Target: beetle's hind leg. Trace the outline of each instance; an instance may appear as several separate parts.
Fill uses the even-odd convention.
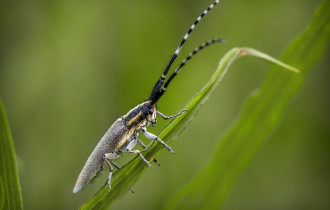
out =
[[[112,165],[113,165],[119,170],[121,168],[118,164],[113,161],[111,161]]]
[[[108,163],[110,170],[108,177],[108,181],[107,179],[108,185],[108,190],[110,193],[111,185],[111,181],[112,173],[113,169],[110,163],[106,160],[107,164]]]
[[[108,189],[109,193],[110,192],[111,186],[111,180],[113,169],[112,164],[111,166],[111,162],[117,169],[119,167],[120,168],[117,164],[112,161],[109,162],[109,160],[118,158],[120,155],[116,153],[107,153],[103,155],[103,158],[105,162],[106,162],[109,167],[109,173],[107,181]]]
[[[115,166],[117,169],[118,170],[121,168],[118,164],[113,161],[111,161],[111,164]],[[133,194],[135,192],[131,186],[130,190]]]

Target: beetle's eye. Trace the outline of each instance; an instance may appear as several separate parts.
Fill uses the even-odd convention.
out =
[[[149,115],[153,114],[154,110],[152,106],[153,105],[148,104],[147,106],[148,112],[148,114],[151,114]]]

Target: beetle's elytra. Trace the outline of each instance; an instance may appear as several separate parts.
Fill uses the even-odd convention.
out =
[[[108,188],[110,191],[110,185],[113,169],[112,165],[118,169],[120,168],[113,160],[119,158],[122,152],[126,152],[138,154],[143,161],[148,165],[151,166],[148,160],[145,159],[139,150],[134,150],[134,147],[139,143],[144,148],[146,147],[139,138],[139,131],[143,133],[145,137],[154,141],[156,140],[167,148],[170,152],[174,153],[170,146],[169,146],[155,135],[147,131],[147,128],[150,123],[155,127],[157,122],[156,117],[157,114],[166,120],[180,116],[186,109],[173,116],[166,116],[157,110],[156,103],[166,91],[167,87],[183,66],[198,52],[207,46],[217,42],[221,42],[224,40],[217,38],[209,41],[201,45],[197,48],[185,59],[182,62],[175,70],[167,81],[165,82],[167,74],[185,42],[195,27],[199,22],[220,0],[216,0],[198,17],[185,35],[168,64],[165,69],[162,75],[155,85],[148,100],[138,105],[132,109],[125,115],[116,120],[105,133],[89,157],[82,170],[76,182],[73,192],[76,193],[86,186],[96,175],[102,168],[103,164],[107,164],[109,166],[110,170],[108,178]]]

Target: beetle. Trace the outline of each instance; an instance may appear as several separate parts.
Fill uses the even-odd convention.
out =
[[[219,3],[219,0],[216,0],[198,17],[185,35],[169,62],[166,67],[162,75],[155,85],[148,100],[138,105],[132,109],[125,115],[116,120],[105,133],[89,157],[82,170],[80,173],[73,190],[74,193],[76,193],[86,186],[96,175],[102,168],[104,164],[108,165],[110,170],[107,181],[108,189],[110,192],[111,184],[110,186],[113,169],[112,165],[118,169],[120,168],[113,160],[119,158],[122,152],[126,152],[138,154],[143,161],[149,166],[152,165],[143,156],[140,150],[133,150],[138,143],[144,148],[146,147],[139,138],[139,132],[142,132],[146,138],[159,142],[171,152],[174,153],[170,146],[168,145],[155,135],[146,131],[150,123],[155,127],[157,123],[156,114],[160,115],[165,120],[174,118],[182,114],[188,110],[182,110],[177,115],[167,116],[158,111],[156,104],[165,92],[169,84],[178,73],[181,68],[198,52],[211,44],[224,41],[223,39],[217,38],[211,40],[201,45],[197,48],[185,59],[182,62],[175,70],[166,82],[165,81],[167,74],[178,55],[182,47],[191,33],[199,22],[215,5]]]

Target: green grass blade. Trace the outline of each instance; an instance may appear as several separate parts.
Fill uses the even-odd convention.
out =
[[[161,131],[158,136],[166,142],[168,142],[179,136],[182,131],[188,126],[191,121],[195,117],[199,110],[222,80],[231,64],[238,58],[245,55],[249,55],[257,57],[279,65],[297,73],[298,70],[292,67],[286,65],[267,55],[250,48],[234,48],[227,53],[221,60],[217,69],[209,81],[200,92],[195,95],[188,103],[185,107],[189,111],[176,118]],[[125,194],[134,184],[142,174],[147,167],[145,163],[138,158],[135,158],[114,174],[112,180],[112,189],[110,193],[107,190],[106,184],[101,188],[99,192],[94,195],[91,199],[81,206],[81,209],[103,209],[107,208],[117,199]],[[146,159],[151,161],[159,150],[163,149],[163,146],[159,144],[154,144],[144,155]]]
[[[330,36],[330,1],[325,0],[316,11],[313,19],[305,31],[295,40],[291,43],[280,60],[291,64],[299,68],[301,72],[300,74],[291,74],[287,72],[278,70],[278,66],[272,66],[268,75],[261,87],[258,93],[247,100],[240,118],[228,131],[219,142],[214,155],[211,161],[203,171],[199,174],[186,186],[175,194],[169,201],[165,209],[184,209],[193,207],[196,209],[220,209],[224,202],[231,188],[238,176],[247,166],[266,139],[278,126],[286,108],[296,93],[300,90],[308,70],[319,60],[328,44]]]
[[[7,119],[5,110],[0,100],[0,209],[6,209],[10,210],[15,209],[23,209],[21,193],[19,179],[17,171],[15,155],[13,144]]]

